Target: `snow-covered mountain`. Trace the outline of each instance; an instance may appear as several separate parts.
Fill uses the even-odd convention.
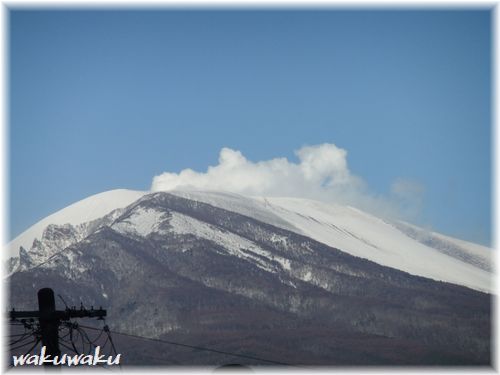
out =
[[[492,292],[492,250],[485,247],[425,230],[404,222],[389,222],[352,207],[297,198],[246,197],[236,194],[222,192],[181,190],[170,192],[178,196],[207,204],[244,215],[265,223],[303,235],[352,255],[416,275],[453,283],[488,292]],[[31,257],[31,263],[37,263],[85,237],[105,222],[98,221],[116,209],[115,216],[119,215],[119,211],[148,193],[121,189],[106,192],[89,197],[51,215],[34,225],[11,242],[7,254],[11,257],[19,257],[21,246]],[[131,219],[134,231],[159,222],[159,218],[150,212]],[[191,223],[189,230],[197,233],[210,230]],[[183,231],[183,218],[175,217],[173,222]],[[64,237],[64,241],[60,242],[59,237]],[[67,231],[73,231],[69,237]],[[19,263],[14,260],[13,265]]]
[[[218,192],[185,191],[146,193],[119,190],[108,192],[86,199],[56,213],[22,234],[11,243],[8,282],[10,290],[9,305],[18,309],[34,309],[37,289],[51,286],[71,306],[85,305],[104,306],[108,309],[107,321],[113,329],[143,336],[161,338],[273,359],[277,361],[307,364],[402,364],[490,364],[491,295],[480,291],[490,291],[491,264],[487,249],[422,230],[405,223],[389,223],[353,208],[299,199],[250,197]],[[226,364],[229,359],[183,349],[166,351],[159,347],[122,341],[120,350],[128,362],[143,365],[175,360],[174,364]]]

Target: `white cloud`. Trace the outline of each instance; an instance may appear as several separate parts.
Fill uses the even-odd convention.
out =
[[[178,173],[166,172],[153,178],[151,191],[166,191],[185,188],[208,190],[219,190],[228,191],[245,195],[264,196],[279,196],[307,198],[329,202],[337,202],[352,205],[384,216],[401,217],[401,201],[407,206],[412,186],[416,188],[416,184],[405,184],[405,180],[397,180],[392,187],[392,193],[390,197],[377,196],[370,192],[361,178],[352,174],[347,166],[347,151],[334,145],[325,143],[320,145],[304,146],[295,152],[298,158],[298,163],[291,162],[285,158],[278,158],[256,162],[250,161],[239,151],[224,147],[220,152],[218,165],[208,167],[207,172],[197,172],[187,168]]]

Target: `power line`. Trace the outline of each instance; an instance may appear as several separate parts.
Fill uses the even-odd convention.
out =
[[[21,348],[31,344],[34,343],[36,344],[27,352],[29,352],[38,344],[39,340],[35,339],[32,340],[32,341],[19,345],[15,347],[11,347],[10,350],[13,351]]]
[[[126,336],[139,339],[152,341],[172,345],[178,346],[185,347],[198,350],[211,352],[221,354],[237,357],[249,359],[271,363],[279,365],[294,367],[303,367],[301,366],[272,360],[259,357],[252,356],[241,354],[233,353],[225,351],[203,347],[186,344],[165,340],[147,337],[126,333],[110,330],[108,329],[111,333],[119,335]],[[80,327],[88,329],[98,330],[100,329],[88,326],[79,325]]]
[[[10,342],[9,345],[10,346],[11,346],[26,340],[28,339],[32,339],[33,338],[31,333],[27,333],[22,337],[16,340]]]
[[[27,351],[26,351],[24,355],[27,355],[28,353],[32,353],[31,352],[38,344],[41,340],[40,339],[36,339],[36,340],[31,348]]]
[[[95,310],[93,306],[88,310],[82,306],[78,309],[74,306],[70,308],[60,294],[59,296],[67,308],[64,310],[56,310],[55,304],[54,291],[50,288],[43,288],[38,291],[38,301],[39,309],[36,311],[17,311],[13,308],[8,314],[11,320],[11,324],[24,326],[25,330],[25,335],[21,335],[20,338],[13,339],[10,343],[10,351],[20,349],[34,342],[24,342],[30,340],[30,336],[35,336],[36,342],[28,352],[32,350],[41,342],[43,347],[46,347],[47,354],[54,357],[62,355],[59,344],[62,323],[68,324],[67,322],[73,318],[93,318],[103,319],[106,315],[106,311],[101,308]],[[69,334],[71,342],[71,346],[76,350],[73,338],[73,330],[79,334],[82,344],[82,351],[85,352],[85,340],[88,341],[89,352],[95,344],[89,339],[85,332],[72,323],[69,327]],[[73,350],[69,346],[63,345],[68,349]],[[46,366],[51,366],[51,363],[47,363]]]
[[[38,291],[39,303],[39,311],[16,311],[12,309],[9,313],[12,325],[23,325],[26,333],[13,335],[11,337],[20,337],[11,341],[10,346],[24,342],[34,335],[35,341],[24,343],[9,349],[16,350],[34,343],[28,353],[36,347],[41,340],[43,345],[48,347],[50,355],[60,355],[59,340],[67,344],[61,346],[78,353],[75,343],[80,338],[82,351],[86,352],[85,347],[87,343],[90,352],[105,332],[107,337],[103,347],[109,342],[112,350],[116,356],[118,354],[111,336],[112,333],[133,338],[161,343],[203,351],[280,365],[294,367],[304,367],[297,365],[268,359],[260,357],[241,354],[215,349],[154,338],[141,336],[123,332],[113,331],[106,325],[101,329],[89,326],[84,326],[74,322],[68,322],[72,318],[95,317],[103,321],[107,311],[101,308],[95,311],[93,307],[88,311],[81,306],[80,310],[68,306],[60,294],[59,296],[66,306],[64,311],[55,311],[55,302],[53,290],[49,288],[43,288]],[[101,331],[97,337],[91,340],[85,331],[80,328]],[[69,328],[69,333],[59,338],[61,329],[61,322]],[[64,339],[69,335],[69,341]],[[79,337],[74,337],[75,332]],[[34,318],[38,320],[36,324]]]
[[[13,334],[9,335],[9,337],[16,337],[29,335],[32,333],[30,332],[23,332],[25,333]]]

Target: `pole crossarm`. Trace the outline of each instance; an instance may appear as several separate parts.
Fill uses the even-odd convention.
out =
[[[46,313],[38,311],[16,311],[13,309],[8,313],[8,317],[13,320],[17,319],[28,318],[57,319],[66,321],[75,318],[95,317],[101,319],[107,316],[107,311],[101,308],[97,309],[84,309],[68,308],[64,310],[59,310],[51,311]]]

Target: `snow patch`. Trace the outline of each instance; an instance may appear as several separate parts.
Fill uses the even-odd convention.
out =
[[[290,270],[290,260],[274,255],[263,249],[253,242],[236,234],[226,231],[220,229],[207,223],[202,222],[191,217],[177,212],[173,212],[169,222],[174,233],[186,235],[187,234],[208,240],[217,244],[224,248],[230,254],[251,261],[260,268],[273,273],[278,271],[274,262],[280,264],[283,269]]]
[[[112,225],[113,229],[121,233],[128,234],[133,234],[141,236],[146,236],[154,232],[162,233],[162,230],[158,227],[165,218],[165,213],[154,209],[141,207],[137,207],[130,216]]]

